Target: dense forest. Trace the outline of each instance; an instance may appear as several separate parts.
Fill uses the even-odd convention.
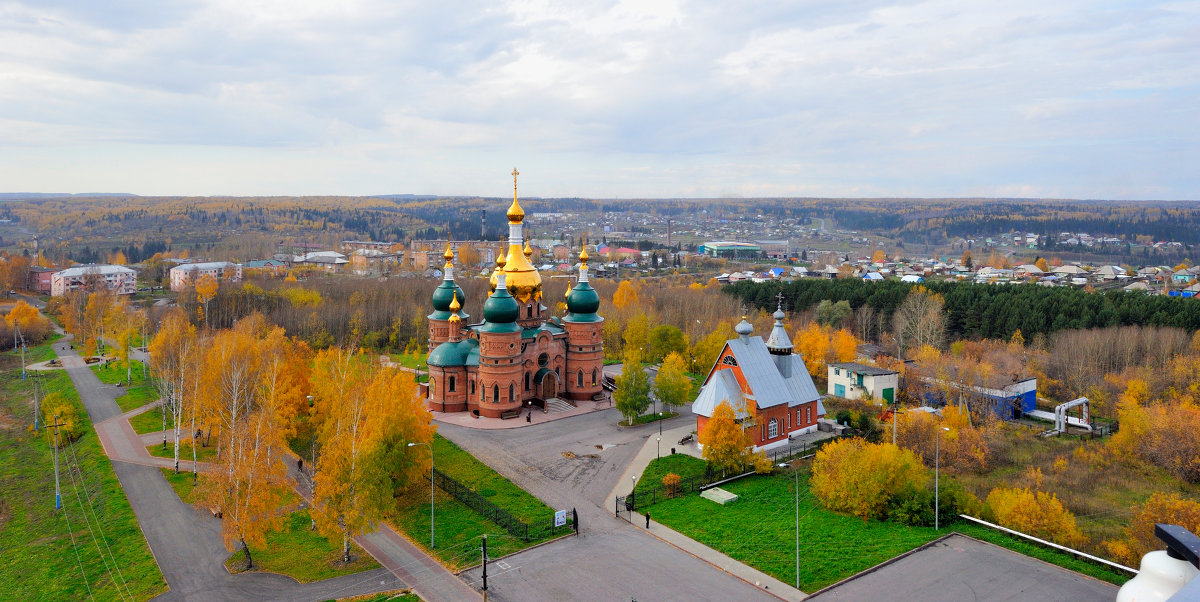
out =
[[[922,286],[944,297],[948,332],[952,337],[969,339],[992,338],[1008,339],[1019,329],[1026,338],[1038,334],[1047,335],[1065,329],[1082,329],[1131,325],[1171,326],[1193,331],[1200,329],[1200,300],[1187,298],[1151,296],[1117,290],[1099,293],[1064,287],[1045,287],[1034,285],[984,285],[950,282],[932,282],[916,285],[892,281],[873,283],[855,279],[821,280],[812,279],[785,283],[754,283],[746,281],[725,287],[725,291],[760,309],[769,309],[775,307],[777,294],[782,292],[789,307],[801,310],[811,308],[823,300],[848,301],[854,310],[867,305],[889,318],[914,286]]]

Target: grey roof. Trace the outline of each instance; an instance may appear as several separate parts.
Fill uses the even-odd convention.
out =
[[[840,368],[860,374],[871,376],[876,376],[894,374],[898,374],[898,372],[882,368],[851,362],[839,363],[828,364],[828,367],[836,368]]]
[[[700,391],[692,406],[693,413],[711,418],[717,406],[724,401],[728,401],[735,412],[737,418],[742,419],[747,418],[746,405],[740,387],[732,370],[724,369],[716,371],[705,385],[701,387]]]
[[[778,366],[761,337],[752,337],[744,336],[727,341],[726,345],[730,348],[753,395],[759,408],[771,407],[785,403],[791,406],[818,400],[819,395],[799,355],[776,356],[782,358],[792,358],[790,362],[785,359]],[[787,370],[787,378],[781,373],[781,367]]]

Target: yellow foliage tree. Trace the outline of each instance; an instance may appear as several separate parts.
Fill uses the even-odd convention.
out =
[[[617,289],[613,295],[613,306],[620,310],[624,310],[639,303],[639,296],[637,291],[630,280],[625,280],[620,282]]]
[[[691,348],[691,372],[707,375],[707,371],[713,367],[726,342],[736,336],[731,323],[721,321],[713,331],[695,343]]]
[[[829,351],[830,342],[825,330],[815,322],[811,322],[804,328],[796,332],[794,343],[795,351],[801,354],[807,368],[812,376],[818,376],[824,374],[826,365],[825,360]]]
[[[1022,489],[996,487],[987,496],[985,513],[999,524],[1029,534],[1069,546],[1077,546],[1083,543],[1086,539],[1078,527],[1074,515],[1064,507],[1054,494],[1040,491],[1034,492],[1027,488]]]
[[[929,480],[928,471],[913,452],[888,443],[872,444],[858,437],[840,439],[823,447],[814,458],[810,485],[814,494],[826,508],[851,514],[864,519],[885,517],[888,503],[893,497],[914,490],[924,490]]]
[[[1035,261],[1034,265],[1044,272],[1050,272],[1050,267],[1047,261],[1043,258],[1040,257]]]
[[[1109,440],[1109,446],[1119,455],[1135,455],[1149,433],[1151,427],[1149,418],[1143,404],[1149,395],[1147,381],[1140,379],[1132,379],[1128,384],[1125,391],[1120,398],[1117,409],[1119,422],[1121,427]]]
[[[830,341],[830,351],[831,359],[835,362],[849,362],[856,358],[858,341],[856,337],[846,329],[840,329],[833,332]]]
[[[1161,492],[1153,494],[1141,507],[1135,507],[1133,519],[1124,530],[1125,537],[1119,540],[1103,542],[1105,549],[1120,562],[1135,566],[1143,555],[1154,550],[1161,549],[1161,542],[1154,536],[1154,524],[1159,523],[1178,525],[1194,533],[1200,532],[1200,502],[1184,498],[1173,492]]]
[[[750,450],[752,442],[741,424],[737,422],[735,409],[726,401],[724,401],[715,408],[712,416],[705,423],[698,434],[699,442],[703,445],[702,456],[716,469],[725,472],[740,472],[755,463],[755,455]]]

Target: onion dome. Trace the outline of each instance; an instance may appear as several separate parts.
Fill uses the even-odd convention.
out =
[[[748,322],[746,316],[742,316],[742,320],[734,328],[735,332],[742,338],[748,338],[753,332],[753,325]]]
[[[451,304],[455,298],[465,299],[465,295],[462,289],[455,282],[453,278],[453,266],[451,262],[453,255],[448,245],[443,257],[448,258],[444,267],[444,278],[442,282],[434,291],[432,297],[432,303],[435,311],[428,318],[436,320],[445,320],[450,318]],[[464,313],[462,317],[467,317]]]
[[[578,284],[568,293],[566,302],[568,314],[566,320],[574,322],[592,322],[601,320],[596,313],[599,308],[600,301],[598,293],[591,287],[588,280],[587,255],[585,250],[580,255],[581,264]]]
[[[454,257],[454,255],[451,249],[449,244],[447,244],[443,256],[446,264],[449,265],[451,264]]]
[[[774,313],[775,323],[766,343],[769,353],[776,355],[790,355],[793,351],[793,345],[782,321],[787,316],[780,305]]]
[[[514,332],[522,329],[516,322],[520,314],[520,305],[509,293],[506,287],[504,273],[500,271],[496,290],[492,293],[484,304],[483,315],[485,322],[481,328],[485,332]]]
[[[523,254],[527,259],[531,258],[533,251],[527,239],[523,250]]]
[[[514,191],[513,202],[507,210],[506,214],[509,220],[510,224],[519,224],[523,221],[524,215],[524,211],[520,206],[517,199],[517,177],[519,173],[514,167],[512,174],[514,181]]]
[[[461,319],[459,315],[459,311],[462,307],[458,300],[457,294],[456,293],[449,307],[451,314],[449,321],[451,325],[456,325],[460,323]]]

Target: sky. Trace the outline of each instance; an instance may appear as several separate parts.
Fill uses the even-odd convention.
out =
[[[1103,199],[1200,199],[1200,3],[1043,0],[893,2],[862,0],[784,2],[590,1],[204,0],[0,2],[0,192],[129,192],[146,195],[358,195],[400,193],[497,196],[511,194],[511,168],[521,170],[521,196],[620,198],[709,197],[1025,197]]]

